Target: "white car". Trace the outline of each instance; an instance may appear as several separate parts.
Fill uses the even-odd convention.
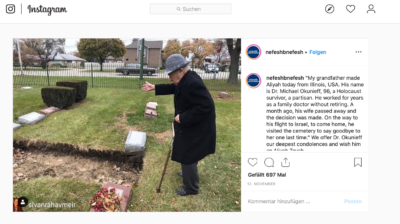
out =
[[[207,65],[206,65],[205,69],[205,73],[218,73],[219,69],[218,66],[214,65],[209,65],[211,64]]]

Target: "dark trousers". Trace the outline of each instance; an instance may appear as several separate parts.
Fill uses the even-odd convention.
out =
[[[197,161],[196,163],[190,164],[181,164],[182,171],[183,183],[184,188],[187,193],[197,194],[199,191],[199,177],[197,167]]]

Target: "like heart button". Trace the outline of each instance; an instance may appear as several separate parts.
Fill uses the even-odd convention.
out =
[[[355,9],[355,5],[347,5],[346,8],[349,13],[352,13]]]
[[[249,158],[248,161],[249,164],[254,167],[257,163],[257,158]]]

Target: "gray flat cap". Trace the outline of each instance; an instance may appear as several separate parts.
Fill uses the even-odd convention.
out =
[[[182,55],[178,54],[171,54],[166,60],[166,70],[165,74],[169,74],[179,69],[184,67],[189,64],[189,62],[185,60],[185,59]]]

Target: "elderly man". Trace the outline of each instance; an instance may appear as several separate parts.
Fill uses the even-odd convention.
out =
[[[188,63],[181,54],[173,54],[166,59],[166,71],[172,84],[163,84],[153,85],[147,82],[143,86],[142,91],[149,91],[155,90],[155,95],[163,95],[174,94],[175,117],[174,121],[175,137],[173,145],[172,160],[181,163],[182,172],[177,174],[183,177],[183,187],[177,190],[176,193],[181,196],[192,195],[196,195],[199,191],[199,177],[197,169],[198,162],[206,156],[215,152],[216,140],[216,119],[214,102],[210,94],[199,75],[190,70]]]

